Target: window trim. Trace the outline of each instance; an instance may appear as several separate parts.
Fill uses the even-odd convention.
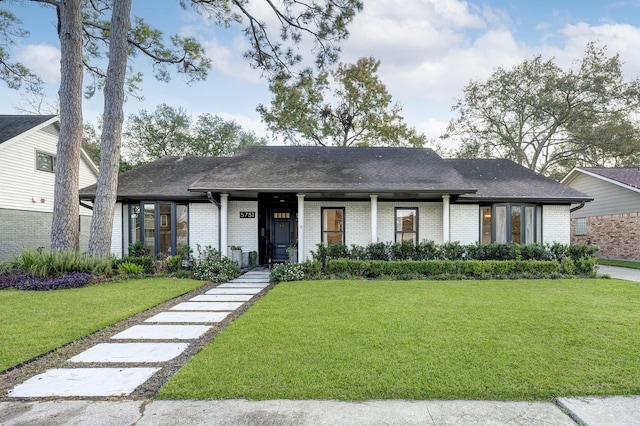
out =
[[[325,243],[325,236],[326,234],[327,236],[329,232],[338,233],[339,231],[342,235],[342,240],[341,244],[346,244],[346,211],[345,207],[321,207],[321,218],[320,216],[321,224],[321,241],[328,246],[328,238]],[[330,210],[342,210],[342,230],[324,230],[325,222],[325,211]]]
[[[41,171],[49,173],[55,173],[56,164],[57,160],[55,154],[51,154],[47,152],[40,150],[36,149],[35,152],[35,168],[37,171]],[[51,170],[42,168],[39,167],[39,163],[38,159],[39,155],[41,155],[46,156],[51,158],[51,163],[52,167]]]
[[[415,244],[419,243],[419,207],[394,207],[394,239],[396,243],[403,243],[403,241],[398,241],[398,233],[405,233],[398,229],[398,211],[405,210],[415,210],[415,231],[412,233],[415,233]]]
[[[144,231],[146,229],[154,229],[154,244],[152,248],[154,256],[160,253],[160,242],[159,233],[162,226],[162,222],[160,210],[160,205],[170,205],[170,217],[167,218],[170,223],[166,223],[171,227],[171,234],[170,238],[171,242],[171,255],[176,255],[178,246],[177,229],[177,206],[181,205],[186,207],[187,221],[187,245],[189,245],[190,237],[189,227],[190,219],[190,208],[189,203],[170,201],[140,201],[126,204],[128,213],[124,219],[128,221],[127,226],[127,241],[123,241],[126,249],[123,253],[128,251],[128,245],[135,242],[139,241],[146,245]],[[153,228],[146,228],[144,209],[144,205],[154,205],[154,211]],[[134,207],[139,207],[140,233],[140,239],[136,241],[135,236],[136,229],[131,222]]]
[[[505,222],[506,240],[504,243],[509,244],[513,243],[512,239],[513,235],[512,216],[512,211],[513,207],[520,207],[520,229],[521,241],[526,238],[526,215],[527,208],[532,208],[533,241],[520,242],[520,244],[542,243],[541,225],[542,211],[540,204],[518,202],[514,203],[505,203],[504,202],[489,204],[481,204],[479,210],[479,218],[480,222],[479,231],[479,244],[487,244],[482,242],[483,230],[483,209],[489,207],[491,216],[491,243],[495,243],[497,235],[496,208],[501,207],[505,208]]]

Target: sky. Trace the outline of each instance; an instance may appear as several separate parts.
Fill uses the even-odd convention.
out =
[[[620,54],[625,80],[632,80],[640,77],[640,0],[535,0],[469,0],[363,0],[364,8],[349,27],[350,37],[341,44],[340,62],[354,64],[358,58],[372,56],[381,61],[378,75],[395,101],[400,104],[406,122],[432,139],[440,136],[453,116],[452,107],[462,95],[463,89],[471,80],[486,81],[498,67],[508,69],[539,54],[566,69],[582,58],[587,43],[594,41],[606,47],[609,55]],[[125,114],[130,115],[144,109],[151,112],[161,103],[183,108],[194,117],[200,114],[209,113],[232,119],[261,136],[269,134],[255,108],[260,104],[268,105],[271,99],[267,80],[249,66],[243,55],[248,45],[239,27],[222,28],[192,12],[181,10],[176,0],[134,0],[133,13],[167,34],[192,35],[204,46],[213,66],[206,81],[187,84],[177,75],[168,83],[155,82],[147,62],[139,58],[131,65],[145,74],[141,87],[142,101],[130,97],[125,104]],[[0,9],[8,9],[21,19],[30,36],[9,46],[14,57],[39,74],[46,83],[47,96],[54,102],[59,82],[59,45],[55,28],[55,13],[51,7],[25,2],[2,2]],[[0,97],[3,101],[2,114],[16,114],[20,106],[25,107],[24,94],[10,89],[0,82]],[[84,120],[95,123],[103,108],[103,98],[98,94],[83,104]],[[250,6],[260,14],[264,11],[264,0],[250,0]],[[310,46],[305,45],[301,53],[311,59]]]

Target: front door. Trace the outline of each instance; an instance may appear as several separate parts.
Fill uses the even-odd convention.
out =
[[[273,216],[272,226],[273,262],[283,262],[288,260],[287,248],[294,243],[293,215],[289,212],[284,213],[275,213]]]

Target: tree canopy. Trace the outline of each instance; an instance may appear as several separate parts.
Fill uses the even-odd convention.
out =
[[[636,79],[628,82],[623,79],[619,55],[607,56],[605,48],[589,42],[582,58],[575,68],[563,70],[552,60],[544,61],[539,55],[508,70],[498,68],[486,82],[472,81],[464,88],[464,95],[453,108],[458,115],[450,121],[445,139],[457,139],[460,145],[453,155],[464,158],[487,157],[510,159],[537,172],[559,178],[575,165],[591,165],[596,166],[620,164],[627,155],[635,155],[640,147],[637,123],[634,118],[640,104],[640,80]]]
[[[166,156],[229,156],[244,147],[255,145],[266,145],[267,139],[258,137],[254,132],[244,130],[239,124],[231,120],[227,121],[218,116],[207,114],[199,115],[194,122],[183,108],[174,108],[162,103],[151,113],[145,110],[129,116],[125,125],[123,151],[126,158],[133,163],[142,164]]]
[[[287,143],[298,144],[334,145],[343,147],[360,146],[422,146],[426,141],[426,137],[407,125],[400,114],[402,107],[398,104],[392,104],[392,98],[385,86],[376,74],[381,63],[373,57],[359,59],[355,65],[340,64],[333,72],[322,72],[315,78],[311,72],[302,73],[296,77],[289,75],[282,75],[274,79],[270,85],[270,89],[273,95],[270,108],[260,104],[258,110],[271,131],[276,135],[282,136]]]

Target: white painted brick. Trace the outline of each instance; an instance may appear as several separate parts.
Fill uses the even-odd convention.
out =
[[[418,227],[418,237],[419,241],[429,240],[439,244],[442,242],[442,203],[436,202],[378,202],[378,223],[377,227],[378,235],[378,242],[395,242],[395,207],[406,208],[418,208]]]
[[[238,201],[230,200],[228,207],[228,241],[229,245],[236,245],[241,246],[243,252],[258,251],[258,201]],[[240,211],[255,212],[255,218],[250,219],[246,218],[240,218]],[[228,248],[222,248],[223,252],[230,256],[231,254]]]
[[[479,241],[480,214],[479,209],[479,205],[455,204],[450,204],[450,240],[453,242],[457,241],[464,245],[469,244],[473,244]]]
[[[542,222],[544,243],[552,244],[553,243],[570,244],[570,205],[545,205],[543,208],[543,218]]]
[[[110,250],[112,254],[119,258],[123,256],[123,207],[122,203],[116,203],[114,211],[113,226],[112,231],[111,246]]]
[[[189,245],[194,252],[193,254],[197,257],[197,246],[199,245],[203,248],[209,245],[218,250],[218,207],[212,203],[189,203]]]

